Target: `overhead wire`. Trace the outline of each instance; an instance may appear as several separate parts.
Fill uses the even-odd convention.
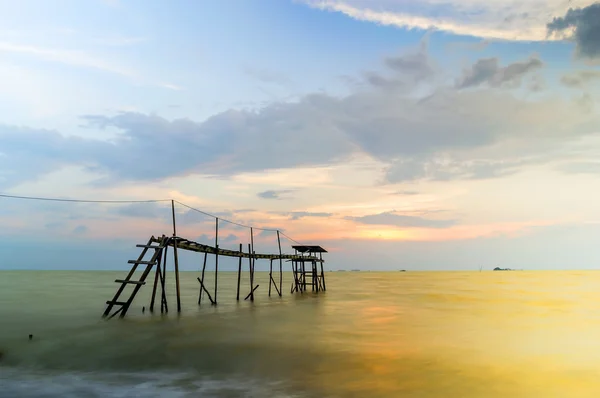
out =
[[[191,210],[219,220],[228,223],[241,227],[255,230],[271,232],[277,232],[291,241],[299,245],[303,244],[299,242],[278,229],[272,228],[265,228],[247,225],[219,217],[215,215],[193,207],[174,199],[162,199],[140,200],[102,200],[80,199],[58,198],[54,198],[34,196],[26,196],[18,195],[0,194],[0,198],[46,201],[63,202],[78,203],[146,203],[173,202],[178,204]]]

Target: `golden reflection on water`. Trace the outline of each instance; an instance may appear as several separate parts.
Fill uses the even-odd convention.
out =
[[[334,396],[353,396],[484,397],[600,397],[600,272],[563,273],[557,272],[483,272],[479,273],[425,273],[381,274],[381,279],[369,287],[374,289],[372,296],[358,298],[361,292],[331,293],[340,308],[330,308],[323,322],[341,318],[341,306],[355,306],[346,324],[353,326],[353,330],[339,336],[332,332],[324,338],[329,346],[344,347],[353,359],[349,368],[344,365],[322,370],[320,385],[329,387],[327,394]],[[347,287],[360,282],[361,275],[342,276]],[[370,273],[369,279],[378,274]]]
[[[15,320],[0,332],[0,344],[13,332],[20,334],[24,324],[41,335],[39,345],[30,345],[25,339],[17,338],[23,349],[10,342],[7,358],[14,364],[26,363],[94,369],[101,363],[109,369],[121,368],[134,369],[163,365],[177,369],[193,369],[200,374],[239,374],[285,382],[286,390],[308,397],[417,397],[421,398],[454,397],[494,398],[498,397],[600,397],[600,272],[487,272],[327,273],[328,292],[318,297],[285,294],[282,299],[266,297],[265,289],[259,292],[254,303],[235,303],[235,274],[219,276],[219,307],[196,306],[198,287],[194,276],[182,275],[182,287],[184,311],[180,319],[171,315],[166,319],[141,314],[139,303],[127,322],[98,323],[102,302],[114,292],[113,280],[123,275],[73,274],[50,283],[52,275],[39,276],[41,301],[26,300],[30,293],[10,288],[19,285],[30,286],[32,277],[18,275],[0,280],[0,318]],[[268,287],[268,274],[259,274],[256,282]],[[70,279],[74,289],[59,285]],[[58,330],[53,336],[50,325]],[[285,285],[292,277],[285,275]]]

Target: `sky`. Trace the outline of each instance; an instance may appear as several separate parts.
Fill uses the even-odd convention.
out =
[[[277,251],[277,233],[260,229],[280,230],[283,252],[290,252],[293,241],[326,247],[327,269],[396,270],[480,270],[498,266],[522,269],[595,269],[600,265],[600,111],[600,3],[586,0],[410,0],[259,0],[247,1],[69,0],[0,2],[0,194],[8,195],[95,200],[166,201],[142,203],[72,203],[0,198],[0,269],[124,269],[136,253],[135,244],[146,242],[151,235],[172,234],[171,199],[178,201],[175,207],[177,235],[211,245],[215,241],[215,219],[196,210],[219,217],[219,246],[235,249],[250,242],[250,230],[227,221],[254,227],[255,251]],[[197,270],[200,259],[187,256],[183,269]]]

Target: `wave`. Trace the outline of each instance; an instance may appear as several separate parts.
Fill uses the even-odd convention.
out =
[[[165,397],[169,398],[206,397],[212,398],[231,397],[263,397],[288,398],[301,396],[284,390],[284,383],[238,377],[223,379],[200,375],[194,372],[133,372],[123,373],[101,372],[54,372],[12,367],[0,367],[0,398],[12,398],[16,397],[33,398],[109,397]]]

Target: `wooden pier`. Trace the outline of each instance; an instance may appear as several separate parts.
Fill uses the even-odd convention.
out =
[[[124,317],[141,287],[145,285],[150,275],[154,269],[153,289],[149,306],[150,312],[154,312],[158,293],[161,313],[168,312],[165,280],[167,265],[167,256],[169,251],[173,251],[177,305],[177,312],[181,312],[181,297],[180,293],[178,251],[183,250],[204,254],[201,273],[197,279],[199,283],[198,305],[201,305],[203,296],[207,297],[211,305],[217,305],[218,283],[218,256],[238,257],[237,283],[236,300],[240,300],[242,266],[247,260],[250,284],[245,300],[254,300],[255,292],[259,286],[254,284],[255,260],[270,260],[268,296],[271,296],[273,288],[281,298],[283,283],[283,262],[291,262],[294,279],[290,292],[305,293],[310,285],[312,291],[317,293],[326,290],[322,253],[328,252],[320,246],[306,246],[302,245],[292,246],[295,254],[282,254],[279,233],[277,233],[279,254],[263,254],[253,252],[253,237],[245,252],[241,243],[238,250],[230,250],[199,243],[175,236],[169,237],[163,235],[159,237],[152,236],[145,244],[135,245],[142,249],[138,259],[127,261],[133,266],[125,278],[115,280],[120,286],[112,299],[108,301],[103,316],[109,319],[117,316]],[[215,255],[215,282],[214,289],[210,289],[205,283],[207,256]],[[273,277],[274,262],[279,264],[279,281]],[[132,278],[141,265],[142,272],[138,280]],[[133,286],[128,295],[124,293],[128,286]],[[306,264],[310,264],[311,268],[307,270]],[[127,297],[123,301],[122,296]]]

